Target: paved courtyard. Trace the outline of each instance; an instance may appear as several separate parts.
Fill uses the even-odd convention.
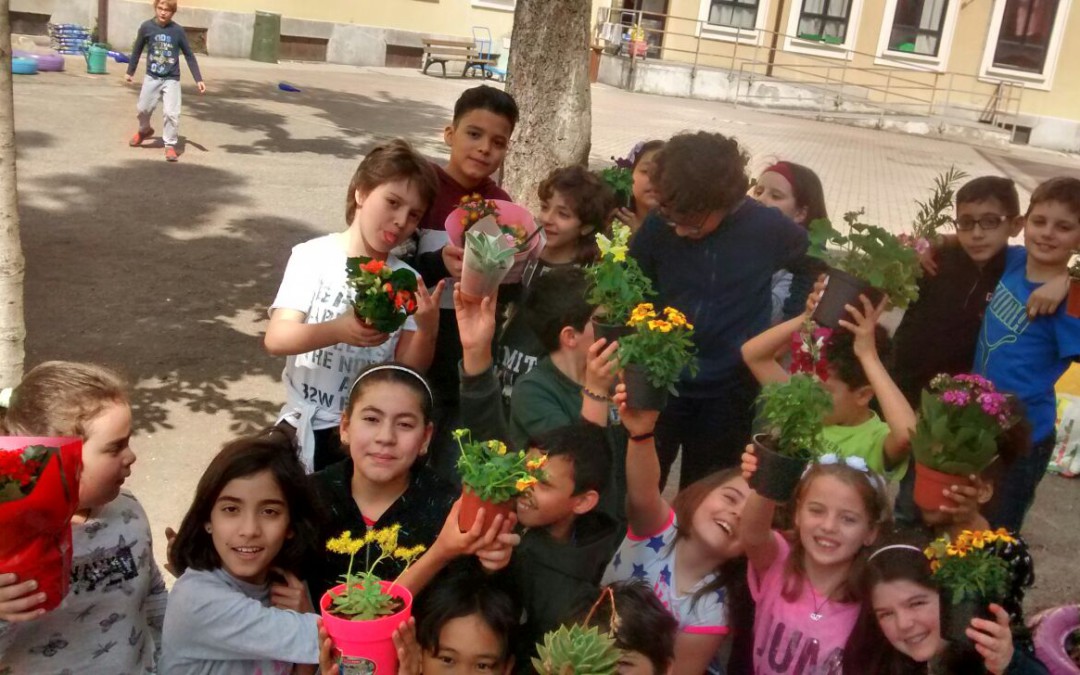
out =
[[[476,81],[426,77],[412,71],[290,64],[276,66],[203,57],[201,61],[209,90],[201,97],[186,80],[181,135],[186,140],[180,164],[165,164],[161,147],[132,149],[125,144],[134,130],[135,87],[124,87],[117,64],[107,78],[82,75],[81,61],[69,60],[71,72],[16,79],[15,90],[23,244],[27,259],[27,365],[55,358],[96,361],[118,367],[133,380],[138,462],[129,484],[148,510],[156,533],[180,523],[201,472],[223,441],[271,422],[284,397],[279,378],[283,360],[268,357],[260,346],[267,313],[292,245],[343,226],[344,192],[358,160],[377,141],[402,135],[435,159],[446,159],[441,134],[457,95]],[[1066,171],[1080,176],[1080,160],[1060,154],[1022,150],[982,149],[961,144],[819,123],[721,104],[634,94],[599,85],[593,88],[593,161],[624,155],[638,140],[667,137],[682,130],[706,129],[736,136],[752,151],[755,172],[780,157],[809,165],[821,175],[833,214],[865,206],[870,220],[899,231],[906,228],[935,175],[953,165],[971,174],[1004,173],[1018,181],[1024,197],[1041,178]],[[1039,579],[1029,603],[1034,609],[1080,598],[1080,583],[1070,562],[1080,549],[1075,513],[1080,509],[1080,482],[1050,476],[1044,481],[1025,534],[1033,548]],[[281,80],[295,85],[302,93],[278,91]],[[162,536],[155,542],[159,562],[165,562]]]

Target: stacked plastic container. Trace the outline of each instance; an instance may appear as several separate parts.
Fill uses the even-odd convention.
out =
[[[48,28],[52,49],[62,54],[84,54],[92,43],[89,28],[76,24],[55,24],[49,23]]]

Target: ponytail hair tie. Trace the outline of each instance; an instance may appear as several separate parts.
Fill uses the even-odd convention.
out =
[[[0,389],[0,408],[5,409],[10,408],[12,397],[14,392],[14,388],[9,387]]]

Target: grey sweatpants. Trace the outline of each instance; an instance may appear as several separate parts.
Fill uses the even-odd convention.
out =
[[[137,116],[140,132],[150,128],[151,115],[156,107],[159,98],[163,99],[163,117],[164,121],[162,138],[166,146],[175,146],[178,140],[178,125],[181,106],[181,89],[179,80],[163,79],[146,75],[140,93],[137,105]]]

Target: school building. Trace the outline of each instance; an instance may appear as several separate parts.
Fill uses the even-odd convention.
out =
[[[634,91],[795,110],[819,119],[949,137],[1009,142],[1080,152],[1080,10],[1070,0],[579,0],[593,5],[592,70],[597,80]],[[177,21],[186,27],[195,45],[212,55],[246,58],[271,24],[277,33],[279,58],[360,65],[419,67],[427,40],[472,40],[477,50],[504,65],[509,51],[515,0],[181,0]],[[46,22],[94,25],[102,19],[109,41],[120,48],[151,13],[148,0],[11,0],[15,32],[43,32]]]

